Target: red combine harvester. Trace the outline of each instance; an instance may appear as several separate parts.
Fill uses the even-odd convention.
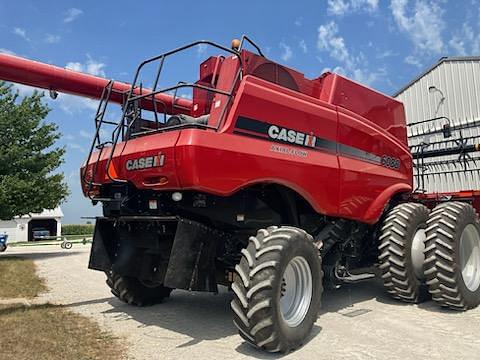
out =
[[[480,302],[480,227],[477,214],[479,193],[431,194],[413,190],[413,174],[419,160],[438,155],[438,150],[409,151],[403,104],[337,74],[326,73],[311,81],[296,71],[268,60],[251,40],[244,36],[229,48],[207,41],[199,41],[141,62],[132,84],[111,81],[7,55],[0,55],[0,79],[42,88],[100,99],[95,121],[96,131],[88,158],[81,170],[82,191],[95,203],[102,202],[104,216],[97,218],[89,268],[106,272],[108,286],[121,301],[140,306],[162,301],[174,289],[217,292],[218,284],[230,287],[235,295],[231,304],[235,324],[241,336],[249,343],[271,352],[293,350],[304,342],[318,316],[324,286],[333,288],[374,277],[372,266],[379,266],[387,292],[399,300],[415,303],[431,297],[440,305],[458,310],[474,309]],[[200,64],[199,81],[158,88],[165,60],[198,45],[213,47],[225,55],[212,56]],[[148,90],[138,82],[144,69],[151,64],[157,67]],[[107,107],[111,102],[121,104],[123,114],[116,121],[106,120]],[[449,150],[464,157],[479,148],[457,144]],[[177,96],[179,90],[189,88],[193,93],[191,100]],[[251,52],[242,48],[247,41],[257,51]],[[450,137],[448,126],[442,130]]]

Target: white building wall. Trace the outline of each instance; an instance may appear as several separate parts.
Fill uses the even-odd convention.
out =
[[[5,221],[0,221],[0,234],[7,233],[8,237],[7,243],[28,241],[28,223],[29,219],[21,218],[16,218],[16,219]]]
[[[57,221],[57,232],[56,236],[60,236],[61,234],[61,219],[62,218],[58,217],[54,219]]]
[[[0,233],[2,234],[6,233],[8,236],[8,240],[6,241],[11,242],[9,241],[15,242],[18,237],[17,232],[17,222],[14,220],[10,220],[8,221],[0,221]]]
[[[468,141],[468,144],[480,143],[480,58],[444,60],[436,67],[398,94],[396,98],[404,103],[407,123],[417,122],[423,120],[436,117],[445,116],[449,118],[452,126],[463,124],[478,123],[477,127],[462,130],[464,138],[469,137],[477,137]],[[480,171],[469,171],[465,172],[462,163],[458,162],[458,155],[426,159],[426,164],[440,160],[453,160],[453,164],[432,167],[428,170],[430,174],[425,176],[425,189],[429,192],[440,192],[466,190],[480,190]],[[428,136],[423,134],[434,129],[441,129],[446,120],[439,121],[411,127],[408,133],[410,145],[417,145],[422,142],[432,142],[444,140],[442,133]],[[453,146],[454,142],[448,144],[433,145],[426,149],[436,149]],[[429,86],[434,86],[443,92],[445,100],[441,102],[442,95],[438,92],[429,92]],[[454,131],[450,139],[459,139],[459,131]],[[461,171],[456,173],[433,174],[449,171]],[[471,156],[480,158],[480,153],[473,153]],[[480,162],[475,165],[471,169],[480,168]]]
[[[11,220],[4,221],[0,220],[0,234],[7,233],[8,235],[7,243],[22,242],[28,241],[28,223],[33,219],[55,219],[57,222],[57,232],[56,236],[61,236],[61,224],[63,213],[60,208],[57,208],[52,210],[44,210],[43,213],[26,215],[21,217],[17,217]]]

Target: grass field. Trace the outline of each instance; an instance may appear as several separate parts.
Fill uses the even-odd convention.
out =
[[[0,298],[32,298],[47,290],[43,280],[38,277],[35,272],[35,265],[33,261],[29,259],[24,259],[7,255],[0,257]]]
[[[10,256],[0,256],[0,297],[6,304],[0,304],[0,360],[21,360],[88,359],[115,360],[124,358],[126,348],[120,340],[111,336],[108,332],[102,331],[96,323],[85,317],[73,312],[66,307],[60,305],[44,304],[35,304],[35,297],[46,290],[45,282],[36,275],[34,261]],[[28,298],[34,304],[29,306],[15,303],[14,298]],[[8,304],[8,298],[13,300]]]
[[[21,305],[0,306],[0,327],[1,331],[0,342],[0,359],[6,359],[42,360],[65,359],[91,359],[114,360],[122,358],[123,346],[119,345],[119,341],[107,333],[100,330],[97,324],[82,316],[74,313],[63,307],[49,304],[35,305],[28,307]]]

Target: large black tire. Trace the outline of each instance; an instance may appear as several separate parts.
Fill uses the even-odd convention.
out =
[[[319,233],[315,240],[321,240],[321,250],[322,258],[337,244],[344,242],[350,235],[352,230],[351,224],[349,221],[342,219],[338,219],[338,220],[325,226],[323,230]]]
[[[250,238],[248,247],[242,250],[242,257],[240,262],[236,267],[237,275],[232,286],[234,297],[231,303],[235,324],[241,336],[249,343],[270,352],[288,352],[301,346],[310,332],[317,318],[321,303],[322,287],[322,276],[321,259],[318,248],[314,246],[312,237],[304,231],[293,227],[272,227],[258,231],[256,236]],[[301,301],[302,305],[297,307],[290,305],[285,310],[286,293],[291,295],[292,283],[296,283],[298,292],[291,298],[306,299]],[[311,284],[307,280],[303,281],[298,278],[293,282],[289,275],[295,266],[297,275],[301,273],[309,277]],[[299,309],[300,316],[290,316],[294,308]]]
[[[112,272],[106,272],[107,278],[106,283],[110,288],[113,295],[114,295],[122,301],[130,305],[139,306],[147,306],[162,302],[166,298],[168,297],[173,289],[165,287],[163,285],[151,286],[146,286],[139,280],[133,277],[121,276]]]
[[[389,211],[383,223],[379,240],[379,257],[380,269],[382,273],[381,277],[388,292],[394,298],[405,302],[416,303],[422,302],[428,298],[428,293],[423,274],[425,230],[429,214],[429,210],[424,205],[415,203],[403,203],[395,207]]]
[[[5,244],[0,244],[0,252],[3,252],[7,249],[7,245]]]
[[[341,281],[337,279],[335,272],[338,264],[337,264],[341,257],[341,252],[337,248],[347,241],[352,234],[353,230],[350,221],[343,219],[338,219],[338,220],[327,225],[322,230],[315,238],[316,243],[320,249],[321,254],[323,261],[323,272],[324,270],[323,284],[324,288],[329,290],[338,289],[341,285]],[[334,255],[330,253],[334,251]]]
[[[433,210],[428,221],[427,238],[425,253],[426,259],[424,269],[428,287],[434,301],[443,306],[458,310],[466,310],[480,305],[480,226],[478,216],[471,205],[460,202],[448,202],[439,205]],[[472,239],[476,246],[473,251],[469,251],[465,248],[468,238]],[[470,266],[466,270],[467,282],[462,271],[466,268],[462,265],[465,260],[465,255],[471,261]]]

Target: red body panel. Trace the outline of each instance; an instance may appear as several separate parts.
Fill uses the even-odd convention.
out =
[[[159,133],[148,136],[136,138],[123,143],[119,143],[115,149],[109,170],[110,176],[114,178],[127,179],[136,187],[140,189],[145,188],[161,190],[172,189],[178,189],[180,186],[176,172],[175,157],[175,146],[180,135],[179,131],[170,131],[172,132]],[[97,183],[106,183],[111,181],[106,172],[106,167],[111,150],[111,146],[103,150],[97,164],[99,152],[93,153],[88,166],[85,166],[87,173],[87,180]],[[164,155],[164,164],[161,168],[157,167],[138,170],[127,170],[125,165],[128,160],[135,159],[140,157],[159,156]],[[158,179],[163,176],[169,181],[162,185],[158,185]],[[98,166],[95,176],[92,180],[91,175],[95,166]],[[83,186],[84,193],[87,186]],[[82,173],[86,170],[82,169]]]
[[[442,202],[449,201],[458,201],[467,202],[471,204],[479,214],[480,212],[480,190],[464,190],[464,191],[441,193],[428,193],[430,194],[415,193],[411,195],[411,200],[417,202],[421,202],[431,208]]]
[[[336,116],[334,108],[317,100],[314,100],[262,80],[247,76],[238,90],[236,99],[224,128],[220,133],[192,130],[183,130],[177,145],[177,163],[181,185],[186,188],[200,190],[221,195],[228,195],[246,186],[257,183],[278,183],[291,188],[302,195],[321,213],[337,213],[338,195],[338,162],[336,154],[305,150],[305,157],[271,151],[274,144],[268,139],[256,139],[234,133],[236,120],[240,115],[259,119],[263,121],[281,126],[291,126],[291,118],[297,119],[295,129],[305,132],[314,132],[334,140],[336,135]],[[194,163],[195,167],[189,167],[188,163]]]
[[[394,137],[408,149],[404,108],[402,103],[394,99],[339,75],[328,73],[321,77],[322,85],[320,99],[336,105],[340,108],[348,110],[370,121],[389,133]]]
[[[332,216],[353,219],[368,223],[375,223],[394,194],[410,192],[412,187],[412,173],[411,156],[403,140],[404,136],[397,138],[380,126],[350,111],[301,93],[252,76],[245,76],[238,88],[233,102],[222,127],[219,131],[194,129],[187,129],[155,134],[127,141],[124,151],[120,142],[113,160],[119,178],[128,179],[138,188],[148,188],[158,190],[195,190],[222,196],[228,196],[243,188],[260,183],[276,183],[289,187],[304,197],[318,213]],[[331,144],[323,148],[310,148],[289,143],[273,142],[267,135],[239,127],[241,117],[257,125],[265,124],[290,129],[315,136],[317,143]],[[125,171],[126,160],[159,153],[165,154],[165,165],[159,168]],[[399,159],[401,164],[397,170],[383,166],[379,159],[385,155]],[[167,177],[169,182],[164,185],[147,185],[151,181],[161,176]],[[236,67],[224,63],[222,70],[228,72],[231,80]],[[105,180],[105,174],[98,173],[97,181]]]
[[[389,156],[400,160],[400,169],[389,169],[380,163],[370,162],[353,157],[347,152],[339,151],[340,177],[341,187],[339,200],[340,206],[340,216],[368,222],[375,222],[378,215],[382,211],[385,204],[397,192],[410,192],[412,188],[412,176],[413,172],[411,155],[407,147],[374,123],[366,122],[364,118],[343,108],[338,108],[339,125],[338,130],[338,140],[340,144],[349,146],[379,156]],[[377,198],[384,198],[380,203],[376,203]]]
[[[172,190],[190,189],[225,196],[230,195],[243,188],[260,183],[278,183],[293,189],[307,200],[317,212],[330,216],[347,218],[369,223],[375,223],[392,197],[398,194],[412,192],[412,158],[407,145],[405,117],[402,103],[336,74],[327,73],[314,80],[306,79],[302,74],[242,49],[240,56],[212,57],[201,64],[199,84],[215,88],[233,95],[207,93],[201,89],[195,89],[193,100],[176,99],[166,94],[155,94],[157,100],[166,104],[165,113],[181,113],[197,116],[209,114],[208,125],[216,129],[180,129],[140,136],[116,145],[108,175],[106,170],[111,148],[105,148],[101,154],[93,154],[86,169],[87,181],[95,174],[94,182],[100,184],[110,182],[112,178],[130,181],[137,189]],[[100,98],[108,80],[0,53],[0,79],[87,97]],[[115,81],[111,101],[123,103],[125,94],[131,86]],[[147,168],[128,166],[146,157],[158,164]],[[152,100],[141,103],[142,109],[153,110]]]

